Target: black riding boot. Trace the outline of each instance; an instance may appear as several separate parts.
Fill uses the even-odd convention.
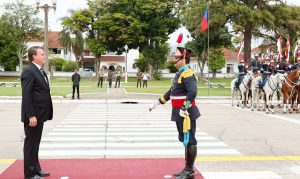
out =
[[[177,176],[175,177],[180,176],[184,171],[185,173],[186,168],[187,170],[187,164],[188,166],[187,161],[187,147],[185,147],[185,165],[184,169],[180,172],[174,174],[174,176]]]
[[[194,162],[196,158],[197,154],[197,146],[195,145],[191,145],[193,146],[188,146],[187,149],[186,161],[186,165],[185,169],[181,172],[179,176],[176,176],[176,179],[194,179],[194,173],[195,173],[193,168],[194,166]]]

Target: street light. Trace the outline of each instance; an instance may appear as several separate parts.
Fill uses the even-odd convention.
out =
[[[128,46],[126,45],[124,46],[125,50],[125,55],[126,53],[125,60],[125,83],[129,82],[128,81],[127,67],[127,54]]]
[[[40,5],[40,1],[42,0],[36,0],[36,8],[39,9],[43,9],[45,13],[45,17],[44,34],[44,44],[45,58],[45,62],[44,69],[47,74],[49,74],[48,68],[49,63],[48,56],[48,13],[50,9],[53,9],[55,12],[56,8],[57,0],[51,0],[53,5],[43,4],[45,5]]]

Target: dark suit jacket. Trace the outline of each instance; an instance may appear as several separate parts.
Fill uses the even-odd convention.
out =
[[[48,120],[51,120],[53,116],[53,110],[52,101],[50,93],[50,89],[48,84],[45,79],[45,78],[35,64],[31,63],[30,63],[26,69],[25,68],[21,76],[22,93],[22,97],[21,118],[22,122],[27,123],[29,122],[29,117],[33,117],[34,116],[37,118],[38,122],[44,122]],[[48,82],[48,77],[47,80]]]

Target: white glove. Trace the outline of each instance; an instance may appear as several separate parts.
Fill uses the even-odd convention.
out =
[[[154,109],[160,104],[159,101],[155,100],[156,101],[152,101],[149,105],[149,107],[148,107],[150,112]]]
[[[188,111],[186,110],[180,109],[179,114],[181,117],[186,117],[184,116],[189,115]]]

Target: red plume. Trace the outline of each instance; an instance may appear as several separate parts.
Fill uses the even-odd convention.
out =
[[[176,42],[179,44],[182,42],[183,37],[183,33],[180,33],[178,37]]]

